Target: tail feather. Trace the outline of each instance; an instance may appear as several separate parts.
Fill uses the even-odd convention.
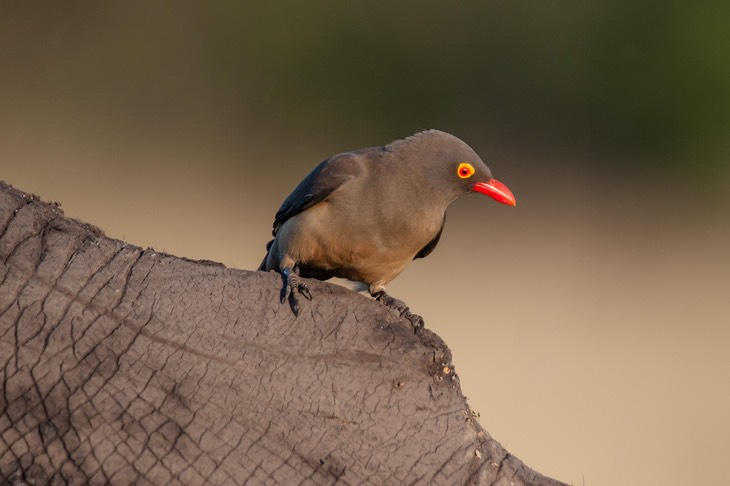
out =
[[[272,238],[266,245],[266,254],[263,259],[258,269],[260,271],[265,271],[267,270],[266,266],[269,255],[269,252],[273,244],[274,240]]]

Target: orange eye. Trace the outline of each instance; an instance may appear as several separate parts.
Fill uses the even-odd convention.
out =
[[[460,163],[457,169],[457,173],[460,178],[465,179],[470,177],[474,174],[475,170],[471,164],[464,162]]]

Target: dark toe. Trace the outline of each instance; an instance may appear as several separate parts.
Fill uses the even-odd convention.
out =
[[[281,290],[280,293],[280,302],[283,304],[286,300],[287,296],[289,293],[288,285],[284,285]]]
[[[300,310],[298,300],[294,292],[290,292],[289,299],[290,307],[295,316],[298,317]]]
[[[423,318],[419,315],[413,314],[409,314],[411,315],[406,316],[411,323],[414,327],[414,334],[420,334],[423,330],[425,324]]]
[[[298,290],[300,294],[301,294],[307,299],[311,301],[312,299],[312,295],[306,284],[300,282]]]
[[[373,297],[387,307],[395,311],[403,317],[404,317],[410,321],[414,327],[415,334],[421,333],[424,327],[424,321],[422,317],[416,314],[411,313],[404,301],[395,298],[382,291],[372,295]]]

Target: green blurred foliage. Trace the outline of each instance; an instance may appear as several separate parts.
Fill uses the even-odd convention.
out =
[[[328,3],[316,10],[306,3],[268,4],[255,13],[243,8],[221,36],[213,36],[212,51],[230,55],[221,65],[233,66],[227,74],[247,73],[261,113],[274,105],[304,121],[312,117],[345,128],[351,119],[356,124],[400,126],[444,119],[453,124],[499,125],[505,122],[515,130],[553,131],[603,145],[665,153],[699,149],[707,144],[724,144],[730,132],[730,64],[726,61],[730,46],[730,4],[671,2],[520,2],[500,3],[400,2],[396,4]],[[250,59],[259,70],[252,76],[248,69]],[[239,56],[246,49],[251,59]]]
[[[599,150],[684,173],[689,163],[700,178],[730,181],[730,2],[631,1],[599,2],[517,0],[510,2],[344,2],[340,1],[288,2],[179,2],[172,4],[141,2],[71,2],[32,7],[25,3],[2,7],[0,60],[5,68],[4,90],[26,97],[28,110],[44,110],[55,107],[61,112],[125,120],[149,134],[149,125],[181,124],[202,138],[212,130],[234,130],[214,121],[221,116],[237,119],[240,127],[268,140],[335,132],[346,139],[367,130],[372,140],[402,135],[420,128],[437,127],[460,133],[503,132],[517,139],[551,139],[558,143]]]

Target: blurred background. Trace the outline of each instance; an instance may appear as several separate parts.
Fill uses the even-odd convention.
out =
[[[429,258],[415,262],[388,289],[404,300],[450,345],[464,391],[486,429],[515,455],[540,472],[575,485],[650,484],[718,484],[726,482],[730,442],[730,120],[730,3],[717,1],[514,2],[174,2],[124,2],[2,3],[0,10],[0,179],[63,205],[66,214],[101,227],[110,236],[189,258],[216,260],[234,268],[255,269],[260,262],[276,210],[298,181],[317,163],[335,152],[390,142],[429,127],[454,133],[471,145],[518,198],[518,207],[512,209],[476,195],[453,204],[440,245]]]

